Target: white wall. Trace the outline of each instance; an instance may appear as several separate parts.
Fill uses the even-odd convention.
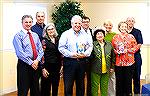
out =
[[[36,18],[35,17],[36,12],[40,11],[44,11],[46,16],[45,23],[46,25],[47,23],[47,4],[26,3],[4,3],[3,6],[3,21],[4,19],[3,26],[3,33],[4,31],[3,37],[7,37],[8,38],[3,38],[3,50],[15,51],[14,50],[12,43],[13,38],[16,33],[19,32],[22,27],[21,19],[23,15],[31,15],[33,18],[33,24],[37,23],[36,22]]]
[[[0,84],[2,84],[2,86],[0,86],[0,95],[1,95],[14,91],[18,90],[17,89],[17,70],[17,58],[15,54],[14,48],[12,42],[14,35],[18,32],[19,32],[22,26],[21,20],[22,16],[28,14],[28,15],[32,15],[33,19],[33,23],[34,25],[36,21],[35,16],[37,15],[35,15],[37,11],[44,11],[46,14],[45,24],[47,24],[47,4],[37,3],[3,3],[3,12],[2,16],[3,18],[2,26],[3,24],[2,39],[2,43],[3,45],[1,49],[0,50],[0,56],[2,56],[2,75],[2,79],[0,80]]]

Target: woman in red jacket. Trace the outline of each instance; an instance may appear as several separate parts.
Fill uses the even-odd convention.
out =
[[[114,51],[116,55],[115,71],[116,79],[116,96],[131,96],[132,94],[132,78],[135,66],[134,63],[135,62],[134,59],[134,54],[138,49],[137,43],[133,35],[129,34],[128,35],[127,24],[126,22],[120,22],[118,25],[118,29],[120,32],[120,34],[117,34],[113,37],[112,44],[114,48]]]

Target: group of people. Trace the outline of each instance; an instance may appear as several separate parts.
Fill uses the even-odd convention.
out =
[[[58,91],[60,76],[60,71],[63,65],[64,96],[73,96],[73,86],[75,81],[76,87],[76,96],[85,96],[85,88],[86,88],[86,95],[89,96],[98,96],[99,92],[98,91],[100,87],[100,96],[132,96],[132,79],[134,86],[134,94],[140,94],[140,79],[142,59],[141,60],[140,48],[143,43],[142,35],[140,30],[134,28],[135,19],[132,17],[127,18],[127,20],[118,24],[118,30],[121,32],[119,33],[112,32],[113,25],[111,20],[106,20],[103,25],[105,28],[105,30],[101,28],[95,28],[94,31],[89,27],[90,18],[85,16],[81,18],[79,15],[74,15],[71,19],[71,28],[62,33],[60,37],[57,33],[54,23],[44,24],[45,14],[44,12],[36,12],[36,24],[32,26],[33,20],[32,15],[24,15],[22,18],[22,27],[21,31],[14,36],[13,43],[18,58],[17,69],[17,80],[18,96],[27,96],[29,90],[30,88],[30,96],[51,96],[51,88],[52,90],[52,96],[58,96]],[[86,87],[85,86],[85,76],[87,80],[87,84]]]

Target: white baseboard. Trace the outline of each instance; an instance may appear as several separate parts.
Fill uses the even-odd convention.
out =
[[[0,90],[0,96],[4,95],[5,94],[10,93],[18,90],[17,89],[16,87],[11,87],[13,88],[9,88]]]

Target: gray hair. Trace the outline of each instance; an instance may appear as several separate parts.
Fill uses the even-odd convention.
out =
[[[59,36],[58,35],[57,30],[56,32],[56,28],[54,24],[55,23],[49,23],[44,27],[43,32],[43,37],[49,39],[47,32],[47,28],[50,26],[53,26],[55,31],[54,36],[55,37]]]
[[[23,24],[23,20],[26,18],[31,18],[33,23],[33,19],[31,15],[24,15],[21,20]]]
[[[131,21],[135,22],[135,18],[133,17],[128,17],[126,20],[127,23],[129,20],[133,20]]]

